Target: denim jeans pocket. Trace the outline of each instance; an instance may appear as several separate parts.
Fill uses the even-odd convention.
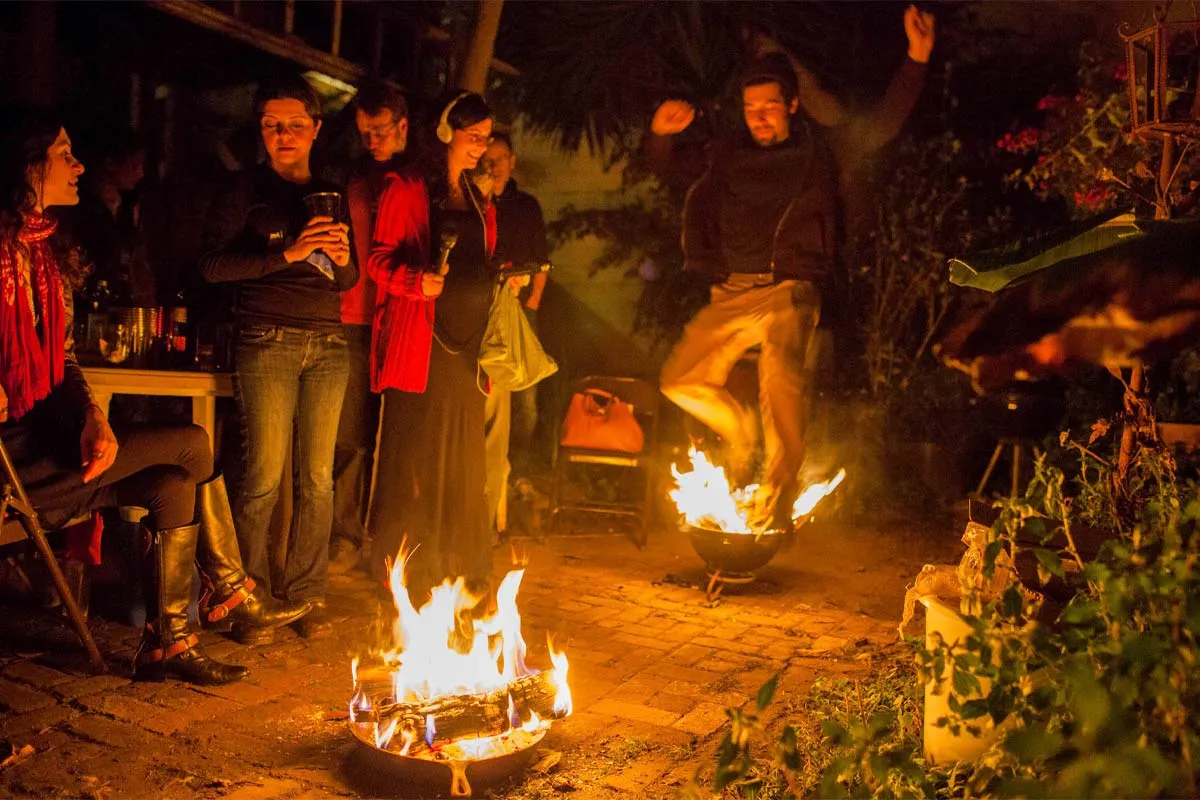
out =
[[[275,338],[277,330],[276,326],[251,325],[240,328],[238,334],[238,340],[239,344],[253,345],[265,343]]]

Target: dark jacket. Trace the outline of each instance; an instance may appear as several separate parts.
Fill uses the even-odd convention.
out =
[[[496,211],[498,234],[495,257],[500,263],[512,263],[515,267],[533,263],[545,263],[549,258],[544,216],[539,203],[533,195],[519,190],[515,180],[510,178],[503,193],[494,198]]]
[[[309,262],[288,263],[283,251],[294,242],[309,218],[303,199],[309,193],[330,191],[341,192],[341,188],[316,178],[304,185],[289,183],[265,165],[235,175],[229,184],[214,197],[204,238],[206,253],[199,262],[199,272],[211,283],[235,283],[237,291],[236,318],[243,325],[282,326],[329,333],[342,332],[340,292],[351,289],[359,279],[352,240],[351,257],[346,267],[334,268],[335,281],[331,281]]]
[[[838,126],[823,128],[801,116],[794,123],[787,155],[795,159],[789,172],[800,175],[790,202],[775,222],[770,269],[777,281],[791,279],[812,281],[823,287],[834,281],[839,224],[838,187],[842,177],[860,165],[865,158],[895,136],[915,103],[924,80],[925,67],[908,59],[894,77],[881,101],[866,114],[850,117]],[[722,255],[718,210],[728,179],[728,171],[738,158],[756,158],[755,146],[743,129],[739,142],[716,142],[704,147],[704,153],[677,152],[670,137],[649,134],[644,146],[651,167],[665,182],[678,184],[690,173],[693,178],[684,203],[682,243],[685,269],[708,276],[715,281],[723,280],[730,272]],[[703,173],[696,177],[695,163],[702,165]]]

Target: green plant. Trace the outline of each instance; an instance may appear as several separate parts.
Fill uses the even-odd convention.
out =
[[[975,186],[967,176],[971,157],[960,138],[949,127],[933,137],[906,136],[895,149],[893,170],[881,177],[875,220],[865,237],[852,244],[848,260],[852,266],[850,278],[862,332],[866,382],[871,396],[884,402],[906,391],[921,367],[925,364],[952,307],[953,293],[945,273],[946,258],[986,246],[1005,233],[1007,216],[1001,211],[978,216],[966,202]]]
[[[1200,487],[1176,479],[1174,459],[1152,437],[1143,439],[1129,470],[1119,482],[1102,444],[1112,445],[1108,423],[1097,424],[1087,444],[1061,441],[1078,459],[1079,473],[1072,479],[1041,457],[1025,496],[1002,502],[984,554],[980,586],[966,587],[961,614],[971,633],[953,649],[944,640],[927,649],[914,643],[917,676],[949,694],[950,714],[934,723],[956,733],[980,733],[986,724],[1003,725],[995,743],[974,762],[943,770],[923,765],[905,706],[868,714],[833,716],[822,724],[821,779],[816,787],[810,748],[797,746],[802,732],[813,730],[811,711],[802,707],[775,741],[763,745],[759,717],[774,693],[770,683],[760,691],[756,713],[731,712],[732,727],[719,753],[716,784],[753,797],[773,770],[782,774],[789,789],[779,796],[891,796],[1064,797],[1197,796],[1197,748],[1200,744],[1200,673],[1198,669],[1200,533]],[[1102,541],[1092,554],[1080,544],[1083,532]],[[998,593],[982,593],[997,574],[1005,581]],[[997,573],[1001,564],[1015,564],[1015,571]]]
[[[771,800],[799,797],[827,797],[845,793],[838,788],[838,777],[862,767],[869,771],[882,794],[912,795],[925,779],[919,761],[912,759],[920,744],[921,721],[914,661],[894,661],[859,678],[834,680],[818,678],[807,693],[797,698],[781,698],[783,727],[776,740],[768,745],[769,759],[758,759],[754,750],[769,733],[762,717],[775,692],[774,678],[759,690],[754,712],[730,710],[731,727],[719,746],[714,786],[726,795]],[[702,796],[698,786],[689,789],[691,797]]]
[[[1078,218],[1113,209],[1131,210],[1143,217],[1153,217],[1158,204],[1189,212],[1195,205],[1195,151],[1191,144],[1184,144],[1167,176],[1159,175],[1158,139],[1132,136],[1129,126],[1130,115],[1126,65],[1115,39],[1107,47],[1092,41],[1081,45],[1073,87],[1044,95],[1038,102],[1034,124],[1007,133],[995,143],[1018,165],[1006,177],[1011,185],[1023,185],[1042,199],[1063,199],[1072,215]],[[1164,186],[1163,177],[1172,178]]]
[[[1200,347],[1192,346],[1182,351],[1168,363],[1162,364],[1150,371],[1150,382],[1154,400],[1154,406],[1160,418],[1166,421],[1195,424],[1200,423]]]

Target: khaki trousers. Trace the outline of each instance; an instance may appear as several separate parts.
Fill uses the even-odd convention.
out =
[[[507,524],[507,503],[508,481],[511,471],[509,455],[512,414],[512,392],[493,386],[485,402],[485,454],[486,492],[490,522],[496,532],[505,532]]]
[[[758,363],[760,415],[762,419],[765,462],[764,484],[793,493],[804,458],[804,441],[809,401],[805,364],[820,315],[820,297],[813,283],[789,280],[774,284],[770,275],[734,274],[725,282],[712,288],[711,301],[685,328],[683,335],[669,356],[661,374],[661,391],[671,400],[719,434],[740,457],[751,452],[757,434],[753,417],[724,387],[732,368],[752,346],[762,347]]]

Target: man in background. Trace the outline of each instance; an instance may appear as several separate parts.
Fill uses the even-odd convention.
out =
[[[350,372],[338,428],[334,467],[334,511],[329,568],[329,573],[343,573],[359,565],[365,540],[365,522],[372,478],[380,412],[380,396],[371,392],[369,375],[371,326],[376,304],[376,287],[363,268],[356,286],[342,294],[342,320],[348,345]],[[386,174],[400,164],[408,142],[408,107],[400,90],[384,83],[366,84],[355,97],[355,121],[366,153],[355,167],[347,187],[347,202],[355,254],[360,264],[366,264],[372,237],[372,230]]]
[[[159,304],[155,289],[156,282],[147,257],[145,229],[142,218],[139,192],[145,173],[146,148],[135,132],[124,129],[115,129],[99,136],[93,148],[95,166],[83,181],[80,204],[66,212],[66,226],[94,266],[89,283],[93,286],[103,279],[118,302],[135,306],[152,307]]]
[[[519,190],[513,176],[516,158],[510,137],[503,133],[495,133],[481,161],[481,169],[492,181],[491,196],[495,207],[498,233],[495,254],[497,263],[510,263],[516,266],[546,262],[549,256],[544,219],[540,205],[532,195]],[[535,386],[515,394],[494,388],[487,402],[487,487],[489,504],[497,533],[503,533],[506,527],[507,485],[511,467],[509,459],[510,447],[520,461],[523,470],[530,467],[532,438],[538,415]],[[548,278],[547,273],[537,273],[522,294],[522,303],[536,331],[537,314]]]

